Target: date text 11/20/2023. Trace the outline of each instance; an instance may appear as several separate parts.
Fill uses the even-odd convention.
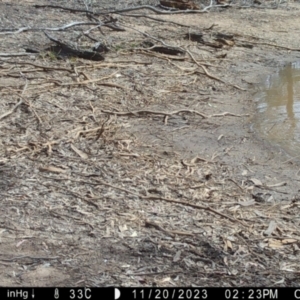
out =
[[[235,300],[244,299],[242,300],[269,299],[279,299],[279,290],[276,288],[145,288],[140,288],[134,289],[133,287],[132,291],[132,295],[134,300],[142,299],[140,300],[153,299],[157,300],[174,299],[182,300],[189,299],[206,299],[206,300],[219,298],[217,299]],[[296,299],[300,299],[300,289],[299,292],[299,298],[297,296],[297,291],[295,288],[292,299]],[[281,297],[283,294],[281,291]],[[287,299],[285,295],[284,299]]]

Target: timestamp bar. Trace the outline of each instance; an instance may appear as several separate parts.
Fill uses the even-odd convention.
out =
[[[222,300],[275,300],[300,299],[300,288],[258,288],[254,287],[242,288],[207,288],[203,287],[195,288],[158,288],[154,287],[150,288],[133,287],[129,288],[113,287],[90,288],[86,287],[78,288],[63,288],[55,287],[47,288],[23,287],[25,288],[2,287],[0,290],[0,300],[8,299],[11,300],[15,299],[50,300],[64,300],[68,299],[73,300],[77,299],[82,300],[104,299],[107,300],[191,300],[213,300],[217,299]]]
[[[127,291],[132,293],[126,295],[128,299],[139,300],[162,300],[171,299],[186,300],[190,299],[203,300],[201,299],[210,300],[216,299],[223,300],[253,300],[260,299],[258,300],[296,299],[300,299],[300,289],[292,288],[146,288],[134,288]]]

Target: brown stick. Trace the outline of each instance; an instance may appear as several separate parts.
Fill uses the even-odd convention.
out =
[[[16,108],[21,105],[24,101],[23,97],[17,94],[21,99],[11,110],[5,113],[0,116],[0,120],[1,120],[6,117],[13,113]],[[27,82],[26,80],[26,84],[25,84],[21,94],[23,95],[27,87]],[[13,93],[15,94],[14,91]]]

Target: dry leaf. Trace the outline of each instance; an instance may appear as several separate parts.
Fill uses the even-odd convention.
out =
[[[227,242],[224,240],[224,247],[223,249],[226,253],[228,249],[228,247]]]
[[[254,210],[254,213],[258,216],[264,218],[266,217],[265,214],[264,214],[257,210]]]
[[[223,258],[223,260],[225,265],[228,266],[228,260],[226,256]]]
[[[269,245],[266,243],[261,242],[258,244],[261,249],[263,249],[267,246]]]
[[[291,268],[289,267],[291,266],[285,265],[287,266],[282,266],[280,269],[283,271],[291,272],[295,272],[295,270]]]
[[[289,208],[293,206],[293,204],[289,204],[287,205],[283,206],[279,209],[281,210],[284,210]]]
[[[240,205],[235,205],[237,206],[230,207],[229,210],[233,212],[235,212],[240,209]]]
[[[82,159],[88,159],[88,155],[75,147],[72,143],[71,146],[72,150],[78,154]]]
[[[132,237],[137,237],[138,235],[136,231],[135,231],[129,236]]]
[[[119,227],[120,232],[126,231],[127,229],[127,225],[126,224],[122,226],[121,224]]]
[[[276,228],[277,226],[276,222],[275,221],[271,221],[267,230],[264,231],[264,235],[266,235],[270,236]]]
[[[262,185],[261,181],[255,178],[251,178],[250,180],[254,183],[255,186],[262,186]]]
[[[228,240],[226,241],[228,248],[231,248],[229,249],[233,250],[232,244],[230,240]]]
[[[18,242],[16,245],[17,248],[21,246],[25,241],[26,243],[26,240],[21,240],[23,241]]]
[[[279,187],[287,185],[287,183],[285,182],[281,182],[276,184],[270,185],[266,185],[271,188],[274,187]]]
[[[297,243],[298,240],[294,239],[284,239],[283,241],[282,239],[282,244],[290,244]]]
[[[169,277],[167,277],[163,279],[159,282],[163,282],[161,283],[165,282],[169,282],[173,280]]]
[[[52,166],[47,166],[43,167],[40,167],[39,170],[43,172],[48,172],[61,173],[65,173],[66,171],[66,170]]]
[[[271,248],[277,249],[278,248],[282,248],[283,246],[281,241],[280,240],[270,239],[269,240],[268,246]]]
[[[177,251],[173,259],[173,262],[176,262],[180,260],[181,253],[180,249],[179,251]]]
[[[285,282],[285,278],[282,278],[282,279],[274,283],[274,285],[283,284]]]
[[[238,202],[239,204],[240,205],[246,207],[246,206],[250,206],[256,204],[255,200],[254,199],[250,199],[252,200],[242,202]]]
[[[237,240],[238,239],[234,236],[227,236],[227,240],[231,241],[232,242],[236,242]]]

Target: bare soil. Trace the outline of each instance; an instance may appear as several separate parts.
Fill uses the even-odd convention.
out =
[[[280,4],[275,10],[270,2],[246,8],[236,5],[211,9],[206,13],[159,14],[149,9],[108,14],[93,15],[104,22],[109,20],[126,31],[118,31],[110,27],[95,28],[95,24],[73,26],[63,30],[52,30],[74,22],[92,22],[85,13],[35,5],[58,5],[85,10],[85,6],[75,1],[6,1],[0,1],[0,151],[1,155],[0,276],[0,286],[283,286],[299,286],[300,259],[299,204],[299,160],[291,158],[279,148],[262,139],[252,128],[255,111],[255,93],[267,76],[286,64],[300,59],[300,42],[299,3]],[[77,48],[91,49],[94,43],[84,33],[108,46],[104,61],[95,61],[53,52],[54,42],[47,38],[44,31],[52,37]],[[142,1],[111,3],[111,9],[142,5]],[[164,53],[156,47],[182,50],[182,54]],[[200,41],[192,40],[192,34],[202,34]],[[104,8],[94,2],[94,13]],[[196,1],[202,8],[206,5]],[[154,6],[158,3],[147,1]]]

